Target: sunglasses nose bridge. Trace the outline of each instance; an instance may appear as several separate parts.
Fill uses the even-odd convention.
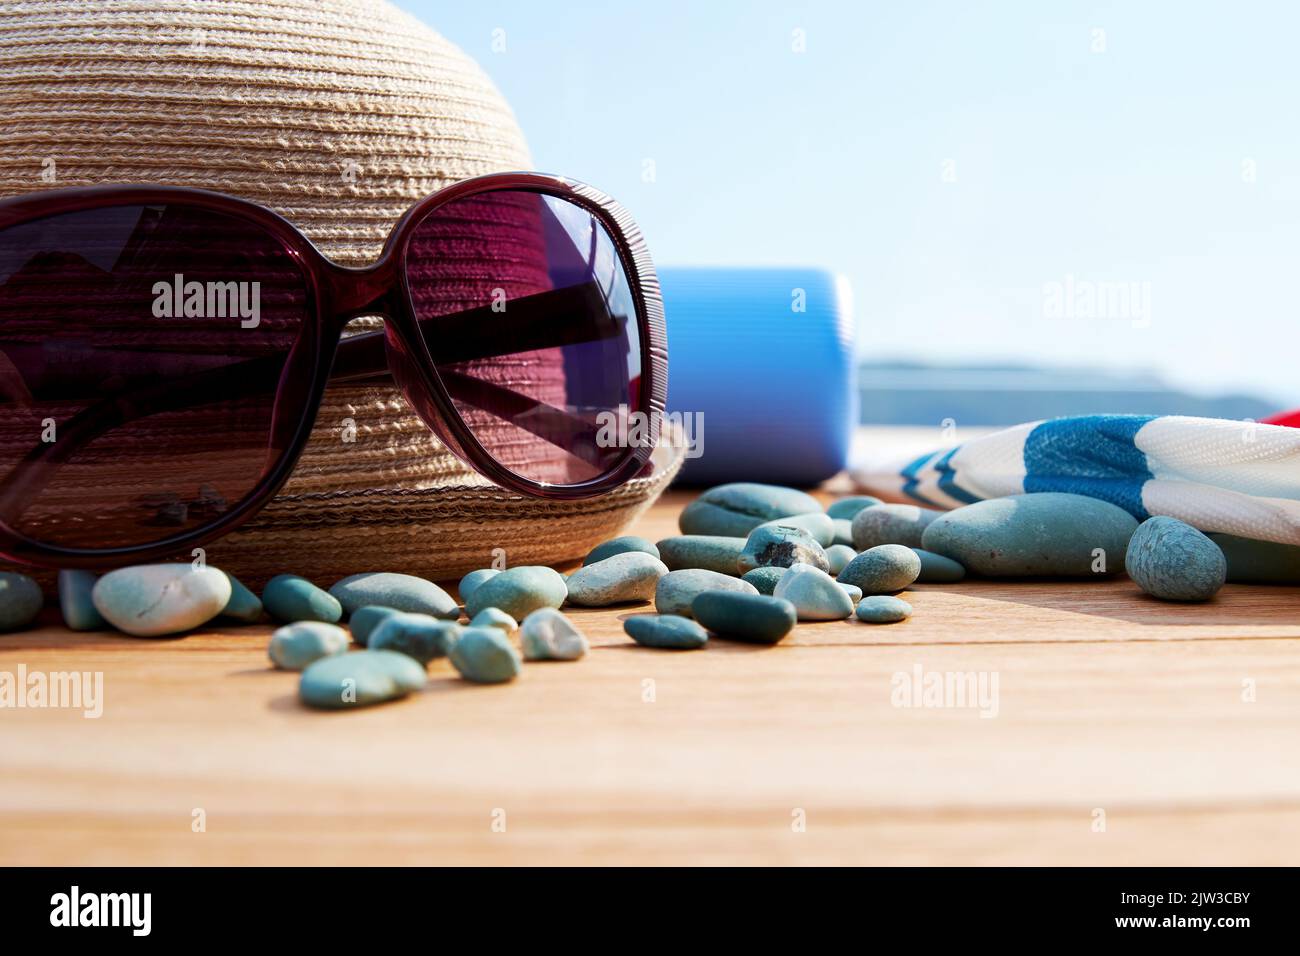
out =
[[[397,298],[400,294],[394,269],[390,261],[382,261],[374,266],[362,268],[349,268],[331,265],[328,272],[328,285],[329,307],[337,324],[341,327],[354,318],[366,315],[382,315],[388,322],[400,313]]]

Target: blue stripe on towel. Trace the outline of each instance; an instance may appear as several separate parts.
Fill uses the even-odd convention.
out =
[[[944,454],[934,466],[939,473],[938,488],[951,498],[967,504],[977,502],[981,499],[957,485],[955,469],[950,465],[950,460],[962,446],[958,445]]]
[[[912,498],[928,505],[933,504],[916,490],[919,483],[917,476],[923,467],[938,453],[934,452],[929,452],[914,460],[902,469],[900,473],[904,480],[902,492]]]
[[[1145,455],[1135,445],[1136,432],[1155,417],[1134,415],[1097,415],[1066,418],[1044,422],[1032,430],[1026,439],[1023,454],[1026,471],[1024,486],[1026,492],[1065,492],[1085,495],[1108,501],[1123,508],[1140,521],[1150,516],[1142,504],[1142,487],[1152,476]]]

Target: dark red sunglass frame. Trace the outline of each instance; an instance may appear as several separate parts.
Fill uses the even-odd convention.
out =
[[[344,268],[330,261],[291,223],[262,206],[218,193],[181,187],[123,185],[70,189],[0,200],[0,230],[39,218],[109,206],[140,204],[175,203],[215,211],[256,225],[277,241],[301,268],[309,295],[298,346],[308,358],[290,370],[278,387],[307,393],[305,412],[285,452],[249,494],[207,525],[151,543],[111,549],[71,549],[35,541],[0,522],[0,555],[21,562],[51,567],[99,568],[176,556],[232,531],[266,505],[288,479],[309,438],[328,382],[371,378],[400,362],[403,384],[432,406],[423,417],[449,450],[497,485],[524,495],[552,499],[579,499],[601,495],[625,483],[645,468],[658,441],[659,425],[666,401],[667,361],[665,325],[658,281],[644,239],[632,219],[618,203],[591,187],[545,173],[512,172],[482,176],[449,186],[415,204],[394,227],[377,262],[364,268]],[[538,482],[507,469],[486,450],[460,416],[431,355],[414,310],[407,281],[406,256],[412,233],[429,214],[447,203],[488,192],[505,190],[535,192],[564,199],[587,210],[603,225],[616,248],[636,306],[641,356],[641,382],[636,394],[639,412],[647,417],[646,442],[624,448],[622,458],[604,473],[584,482],[561,485]],[[341,338],[346,324],[359,316],[383,316],[384,332]],[[458,321],[456,334],[499,339],[503,333],[486,322]],[[245,384],[237,378],[224,384],[237,389]],[[527,332],[534,337],[546,331],[534,327]]]

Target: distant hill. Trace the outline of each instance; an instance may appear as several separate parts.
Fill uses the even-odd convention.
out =
[[[1169,414],[1258,420],[1282,410],[1274,403],[1247,394],[1195,395],[1170,387],[1152,373],[1124,375],[1084,368],[1040,368],[1012,365],[942,366],[903,362],[867,362],[859,367],[860,421],[873,424],[937,424],[950,417],[960,425],[998,426],[1061,416],[1100,413]]]

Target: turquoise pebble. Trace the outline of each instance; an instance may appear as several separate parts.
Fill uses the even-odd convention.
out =
[[[178,634],[197,628],[218,615],[232,596],[230,580],[221,570],[206,566],[195,567],[187,562],[125,567],[105,574],[94,585],[92,597],[96,610],[118,630],[137,637],[159,637]]]
[[[653,597],[658,580],[670,571],[662,561],[645,552],[625,552],[580,568],[567,578],[567,599],[571,604],[587,607],[602,607],[631,602],[646,602]]]
[[[337,625],[313,621],[304,621],[284,625],[273,632],[268,648],[268,656],[277,667],[288,670],[301,670],[318,659],[344,653],[350,644],[350,637],[347,631]]]
[[[746,536],[756,527],[764,522],[793,515],[821,510],[821,504],[810,495],[792,488],[764,484],[743,482],[722,485],[708,489],[683,509],[679,517],[679,528],[685,534],[699,534],[733,536]]]
[[[1040,492],[986,500],[949,511],[932,521],[923,533],[921,548],[959,561],[969,572],[989,576],[1096,576],[1118,572],[1137,522],[1128,512],[1107,501],[1071,493]]]
[[[824,550],[806,529],[778,524],[765,524],[755,529],[749,536],[738,560],[738,569],[742,574],[756,567],[765,566],[788,567],[795,563],[809,564],[825,571],[829,564]]]
[[[282,622],[313,621],[336,623],[343,617],[343,608],[336,598],[306,579],[292,574],[282,574],[274,577],[268,582],[262,593],[262,604],[269,615]]]
[[[907,602],[889,595],[873,595],[862,599],[856,610],[856,617],[865,623],[884,624],[900,622],[910,617],[913,611],[912,606]]]
[[[1227,574],[1227,562],[1222,550],[1215,542],[1189,524],[1168,516],[1154,516],[1141,523],[1129,541],[1125,557],[1125,571],[1145,593],[1164,600],[1185,601],[1208,601],[1224,585]]]
[[[835,529],[834,519],[821,511],[794,515],[767,522],[759,527],[778,525],[801,528],[806,531],[824,548],[834,543]]]
[[[855,605],[862,599],[863,593],[861,589],[855,585],[837,581],[840,587],[846,591]]]
[[[921,570],[916,582],[923,583],[955,583],[964,579],[966,572],[964,567],[958,562],[948,557],[918,548],[912,548],[921,561]]]
[[[776,644],[793,629],[797,620],[796,607],[787,600],[769,596],[720,591],[706,591],[695,598],[692,604],[692,615],[702,626],[721,637],[753,643]]]
[[[460,616],[460,607],[443,588],[431,581],[409,574],[389,572],[366,572],[348,576],[335,583],[328,592],[338,600],[344,611],[350,613],[360,607],[370,605],[384,606],[406,612],[427,614],[434,617],[453,620]]]
[[[504,634],[496,627],[480,628],[469,627],[464,629],[450,651],[450,661],[463,678],[478,683],[499,683],[512,680],[519,675],[522,665],[519,655]]]
[[[373,605],[368,605],[357,609],[350,614],[348,622],[353,639],[362,646],[367,646],[370,635],[381,622],[392,615],[403,613],[393,608]]]
[[[307,706],[326,709],[345,709],[367,706],[401,698],[424,687],[427,681],[425,669],[409,656],[391,651],[366,649],[322,658],[307,666],[299,680],[299,698]]]
[[[853,542],[852,535],[852,525],[849,519],[838,519],[833,519],[835,533],[833,544],[852,547]]]
[[[34,621],[39,614],[44,604],[43,593],[35,580],[27,575],[14,572],[0,572],[0,631],[11,631],[26,627]]]
[[[91,593],[98,577],[93,572],[82,570],[64,570],[59,572],[57,582],[60,608],[65,625],[70,629],[76,631],[91,631],[104,629],[109,626],[106,621],[94,607]]]
[[[584,566],[598,562],[618,554],[632,552],[639,552],[648,554],[657,559],[662,557],[656,545],[643,537],[632,535],[615,538],[601,543],[591,550],[582,562]]]
[[[369,636],[367,647],[374,650],[387,650],[405,654],[423,665],[436,658],[446,656],[462,629],[458,623],[416,612],[398,612],[386,617],[377,624]]]
[[[563,613],[547,606],[534,611],[525,618],[520,627],[520,636],[525,660],[575,660],[585,656],[589,646],[587,639]]]
[[[838,577],[839,582],[855,585],[868,595],[889,593],[903,590],[913,583],[920,574],[921,562],[919,556],[910,547],[894,544],[885,544],[868,549],[857,556],[842,570]]]
[[[687,650],[702,648],[707,644],[708,632],[693,620],[677,615],[644,614],[631,616],[624,621],[624,630],[637,643],[643,646],[660,649]]]
[[[696,596],[705,591],[724,590],[753,594],[759,594],[754,585],[741,579],[705,569],[684,569],[671,572],[660,579],[656,587],[655,600],[656,609],[660,614],[692,615],[691,607]]]
[[[486,607],[496,607],[520,621],[539,607],[561,607],[568,595],[567,580],[548,566],[517,566],[502,572],[474,588],[466,601],[466,614],[471,619]]]
[[[796,564],[785,570],[773,593],[773,597],[787,600],[796,608],[798,621],[821,621],[844,620],[853,613],[853,603],[848,593],[827,573],[810,565]]]
[[[263,604],[257,596],[233,575],[227,573],[231,588],[231,596],[221,612],[221,617],[231,621],[246,624],[254,624],[261,618],[263,611]]]
[[[933,521],[944,513],[935,509],[925,508],[914,505],[882,503],[870,506],[859,511],[853,518],[851,524],[852,544],[859,552],[883,544],[897,544],[915,548],[921,546],[924,531]]]
[[[826,512],[832,519],[845,519],[850,521],[859,512],[865,508],[881,503],[881,499],[871,496],[849,496],[838,499],[827,507]]]
[[[1245,538],[1228,534],[1210,534],[1210,539],[1216,543],[1224,553],[1227,564],[1227,581],[1239,583],[1262,583],[1300,585],[1300,546]]]
[[[715,535],[683,535],[666,538],[657,543],[662,562],[669,571],[695,568],[704,569],[734,576],[738,574],[738,560],[746,544],[746,538]]]
[[[486,581],[501,573],[500,569],[490,568],[485,568],[472,571],[461,578],[458,587],[459,596],[462,603],[467,602],[469,597],[473,590]]]
[[[519,626],[514,618],[497,607],[487,607],[482,610],[470,621],[469,626],[476,627],[497,627],[505,633],[510,634]]]
[[[741,579],[754,586],[758,593],[771,596],[777,583],[784,574],[786,569],[778,566],[763,566],[751,570],[745,573]]]
[[[837,576],[858,553],[850,546],[842,544],[835,544],[826,549],[828,565],[827,573]]]

